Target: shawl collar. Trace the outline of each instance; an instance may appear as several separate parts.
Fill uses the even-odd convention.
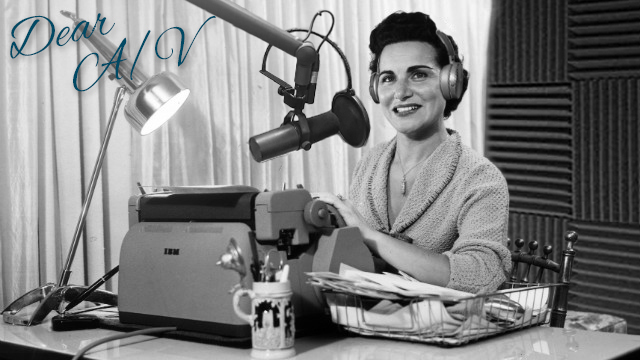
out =
[[[388,213],[388,194],[387,190],[388,180],[388,176],[392,160],[395,153],[396,143],[395,136],[384,148],[378,161],[374,164],[368,180],[367,199],[372,210],[373,219],[376,223],[379,231],[389,233],[390,227]]]
[[[438,146],[421,167],[412,188],[408,194],[407,199],[394,224],[390,226],[388,214],[388,177],[389,171],[397,145],[396,138],[392,139],[382,152],[379,162],[375,164],[368,183],[368,200],[372,206],[374,219],[378,224],[379,230],[392,234],[398,234],[403,232],[421,217],[442,192],[452,179],[457,167],[462,151],[461,139],[458,133],[453,130],[447,129],[450,135],[448,139]],[[374,181],[374,179],[383,179],[383,181]]]

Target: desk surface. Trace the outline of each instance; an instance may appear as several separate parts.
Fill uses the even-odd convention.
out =
[[[431,345],[372,338],[324,336],[318,337],[305,337],[296,339],[296,359],[343,360],[376,359],[448,359],[606,359],[615,358],[630,352],[640,352],[640,336],[542,327],[534,327],[471,343],[461,347],[447,348]],[[43,358],[62,358],[74,354],[81,348],[94,341],[120,332],[111,330],[99,329],[58,332],[52,331],[49,322],[29,327],[11,325],[0,321],[0,358],[38,359]],[[137,336],[101,345],[89,351],[86,356],[92,359],[134,359],[139,360],[182,359],[250,359],[250,350],[224,347],[149,336]]]

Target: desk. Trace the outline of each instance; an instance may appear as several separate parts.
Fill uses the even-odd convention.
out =
[[[543,327],[533,327],[468,344],[460,347],[446,348],[430,345],[389,340],[358,337],[338,337],[334,335],[312,336],[295,339],[297,355],[294,359],[343,360],[378,359],[400,360],[421,359],[568,359],[608,359],[631,353],[640,355],[640,336]],[[30,327],[12,325],[0,322],[0,358],[21,359],[68,359],[81,348],[94,341],[120,332],[111,330],[99,329],[58,332],[52,331],[49,322]],[[166,360],[203,359],[250,359],[250,350],[231,348],[149,336],[139,336],[103,344],[89,351],[86,358],[95,359]]]

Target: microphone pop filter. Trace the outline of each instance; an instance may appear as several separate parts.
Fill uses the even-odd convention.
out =
[[[340,91],[334,95],[331,112],[335,114],[338,119],[339,125],[339,134],[344,141],[351,146],[356,148],[364,146],[368,139],[370,131],[370,125],[367,112],[362,103],[352,91]]]

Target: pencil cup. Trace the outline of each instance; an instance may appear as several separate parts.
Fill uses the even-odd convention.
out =
[[[292,292],[290,282],[253,282],[253,289],[241,289],[235,292],[233,298],[233,306],[236,313],[239,317],[251,325],[252,341],[251,357],[261,359],[281,359],[295,356],[294,342],[295,336],[295,319],[293,305],[291,301]],[[244,313],[239,307],[239,301],[241,296],[249,296],[251,300],[251,314]]]

